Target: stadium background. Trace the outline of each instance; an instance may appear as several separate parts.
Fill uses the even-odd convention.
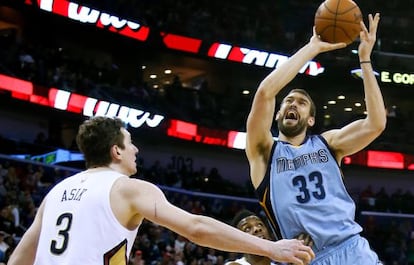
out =
[[[216,43],[258,51],[288,56],[307,41],[318,1],[285,1],[289,3],[230,1],[198,1],[192,4],[181,1],[95,1],[76,1],[72,2],[137,23],[150,30],[146,40],[134,39],[108,27],[98,27],[96,23],[85,23],[45,10],[45,6],[69,2],[56,0],[52,1],[6,1],[0,10],[0,74],[34,84],[36,93],[44,96],[50,87],[162,115],[167,120],[174,120],[197,126],[197,135],[189,138],[186,134],[171,133],[172,123],[161,123],[156,129],[145,125],[130,129],[140,150],[140,174],[136,176],[161,185],[171,200],[189,211],[208,214],[228,222],[240,208],[247,207],[259,212],[248,177],[248,167],[243,150],[219,144],[223,131],[243,132],[246,117],[256,85],[271,69],[259,64],[259,58],[247,64],[235,59],[211,57],[210,52]],[[376,155],[376,167],[368,167],[367,158],[359,163],[345,164],[343,168],[348,189],[359,207],[357,217],[365,229],[365,233],[386,264],[413,264],[413,208],[412,137],[413,53],[413,36],[409,34],[413,1],[373,2],[359,3],[364,14],[380,11],[382,17],[376,50],[373,59],[388,110],[388,122],[386,132],[364,151],[384,151]],[[78,124],[86,117],[80,114],[39,105],[14,97],[11,91],[1,89],[0,94],[1,176],[2,230],[7,245],[2,252],[4,262],[30,221],[42,197],[53,184],[81,167],[82,163],[71,161],[50,165],[53,160],[21,160],[55,151],[59,148],[76,152],[73,140]],[[307,87],[318,106],[318,126],[315,132],[338,126],[364,115],[361,81],[357,73],[357,56],[351,51],[357,47],[357,42],[344,50],[314,58],[325,70],[318,75],[299,74],[293,85]],[[233,254],[216,252],[186,243],[169,231],[148,223],[141,229],[136,248],[148,264],[175,263],[180,259],[186,264],[220,264],[220,259],[231,258]],[[176,45],[183,36],[201,43],[198,50]],[[204,144],[195,138],[210,135]],[[182,245],[188,246],[188,253],[178,251]],[[5,79],[0,79],[0,88],[6,87]],[[335,106],[327,103],[331,100],[337,100]],[[393,78],[397,72],[404,78]],[[344,107],[352,107],[352,111],[344,111]],[[362,103],[361,107],[354,106],[356,102]],[[356,156],[349,161],[359,161]]]

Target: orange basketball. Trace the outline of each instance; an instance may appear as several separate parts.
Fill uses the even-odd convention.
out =
[[[314,23],[316,32],[321,38],[324,41],[332,43],[344,42],[348,45],[356,40],[361,30],[360,22],[362,19],[362,14],[357,4],[351,0],[326,0],[320,5],[315,14]]]

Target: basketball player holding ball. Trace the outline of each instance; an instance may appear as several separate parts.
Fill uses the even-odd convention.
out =
[[[246,153],[250,167],[251,180],[259,197],[260,203],[268,217],[278,238],[309,238],[316,256],[311,265],[370,265],[381,264],[377,255],[371,248],[367,240],[360,235],[362,228],[355,220],[355,204],[344,186],[340,166],[342,158],[359,151],[368,145],[382,133],[386,125],[386,114],[383,98],[370,61],[372,50],[376,41],[377,28],[380,18],[380,14],[369,14],[369,29],[361,20],[360,27],[359,62],[362,69],[364,93],[367,114],[365,118],[354,121],[341,128],[330,130],[317,135],[308,134],[308,129],[315,124],[315,106],[309,94],[304,89],[292,89],[281,102],[280,109],[275,113],[276,97],[282,89],[292,81],[304,64],[319,54],[346,47],[345,41],[340,43],[323,41],[314,28],[310,41],[279,67],[262,80],[255,95],[247,121],[247,134]],[[271,132],[274,116],[279,130],[278,137],[275,141]]]

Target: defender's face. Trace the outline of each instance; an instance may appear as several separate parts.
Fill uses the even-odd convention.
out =
[[[121,131],[124,136],[124,142],[123,142],[125,147],[122,151],[122,160],[124,171],[128,173],[127,175],[129,176],[133,175],[137,172],[136,157],[136,156],[139,151],[137,147],[133,144],[130,133],[125,129],[123,128],[122,127]]]
[[[237,228],[244,232],[248,233],[255,236],[266,239],[271,239],[269,231],[266,226],[260,218],[256,216],[252,215],[247,217],[243,219],[238,223]]]
[[[314,125],[314,117],[310,116],[311,103],[309,99],[304,95],[298,92],[294,92],[287,95],[284,99],[278,112],[276,117],[278,124],[279,129],[284,135],[288,137],[292,137],[297,135],[307,130],[307,128]]]

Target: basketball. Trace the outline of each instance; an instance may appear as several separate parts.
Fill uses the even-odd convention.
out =
[[[331,43],[345,42],[347,45],[355,41],[359,35],[361,30],[360,22],[362,19],[362,14],[357,4],[351,0],[326,0],[320,5],[315,14],[314,22],[316,33],[320,36],[322,40]]]

